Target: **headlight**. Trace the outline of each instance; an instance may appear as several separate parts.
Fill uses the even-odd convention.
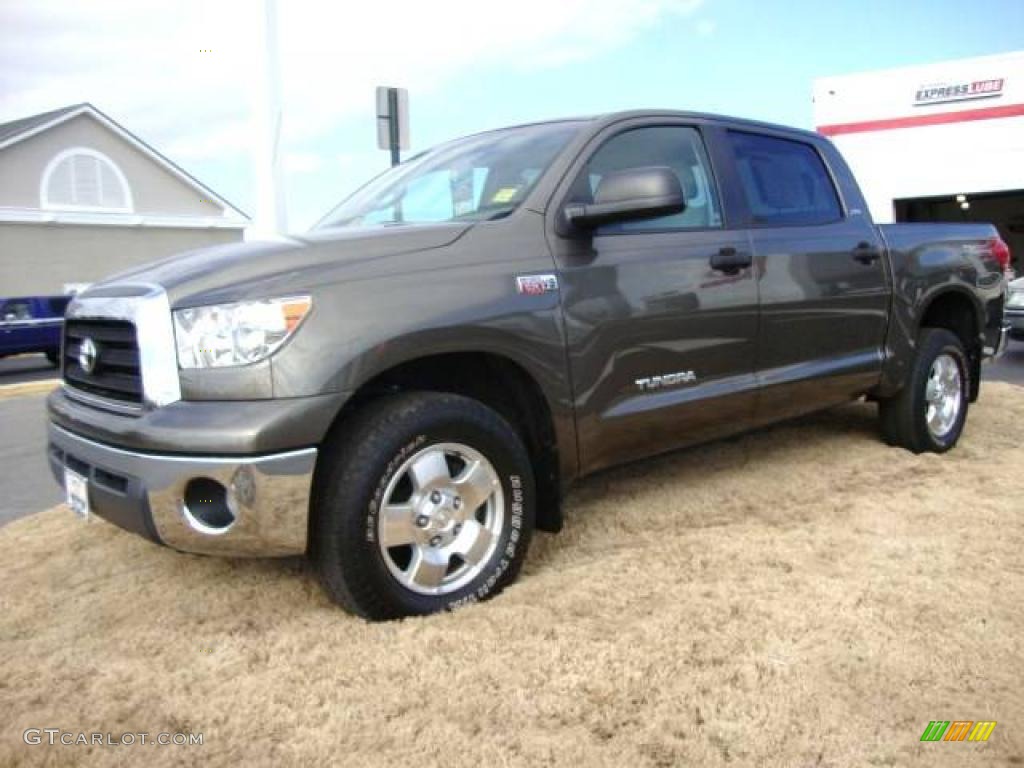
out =
[[[1016,308],[1024,308],[1024,290],[1012,290],[1009,294],[1006,306]]]
[[[273,353],[298,327],[310,309],[312,301],[308,295],[287,298],[181,309],[173,312],[178,364],[182,369],[237,366],[259,362]]]

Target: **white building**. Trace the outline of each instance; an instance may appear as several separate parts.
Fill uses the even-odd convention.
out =
[[[0,124],[0,296],[55,295],[74,285],[90,283],[120,271],[191,249],[241,240],[248,220],[245,214],[91,104],[82,103]]]
[[[876,221],[986,221],[995,224],[1011,249],[1018,274],[1024,270],[1024,51],[943,62],[935,64],[816,79],[813,88],[815,125],[820,132],[831,137],[853,169]]]

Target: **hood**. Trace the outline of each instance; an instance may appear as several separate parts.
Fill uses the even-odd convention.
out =
[[[325,230],[274,242],[242,242],[190,251],[115,275],[99,283],[95,287],[108,287],[114,284],[155,284],[165,288],[173,307],[261,298],[310,290],[316,286],[356,276],[363,278],[386,274],[401,268],[402,256],[449,245],[463,235],[472,225],[447,223]]]

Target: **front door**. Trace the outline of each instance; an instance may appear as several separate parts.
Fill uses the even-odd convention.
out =
[[[711,267],[712,258],[721,253],[743,260],[751,254],[746,231],[729,230],[700,128],[688,124],[657,124],[627,128],[599,138],[562,202],[588,202],[602,177],[609,172],[648,166],[667,166],[676,172],[688,202],[684,212],[670,216],[603,226],[591,234],[559,239],[556,246],[583,470],[588,471],[749,427],[754,410],[757,288],[750,268],[730,268],[728,273]]]

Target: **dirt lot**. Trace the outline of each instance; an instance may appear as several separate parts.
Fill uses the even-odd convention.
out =
[[[877,441],[873,406],[852,405],[772,430],[603,474],[582,484],[568,500],[568,529],[560,536],[538,536],[522,580],[494,602],[447,615],[378,626],[353,619],[330,607],[302,561],[228,561],[175,554],[96,521],[83,526],[61,507],[0,529],[5,578],[0,629],[0,763],[205,764],[467,765],[720,766],[1024,765],[1024,532],[1022,492],[1024,389],[992,383],[972,413],[960,448],[945,457],[911,455]],[[203,746],[26,746],[21,733],[29,727],[93,732],[202,732]],[[989,743],[919,743],[920,734],[930,720],[998,720]]]

